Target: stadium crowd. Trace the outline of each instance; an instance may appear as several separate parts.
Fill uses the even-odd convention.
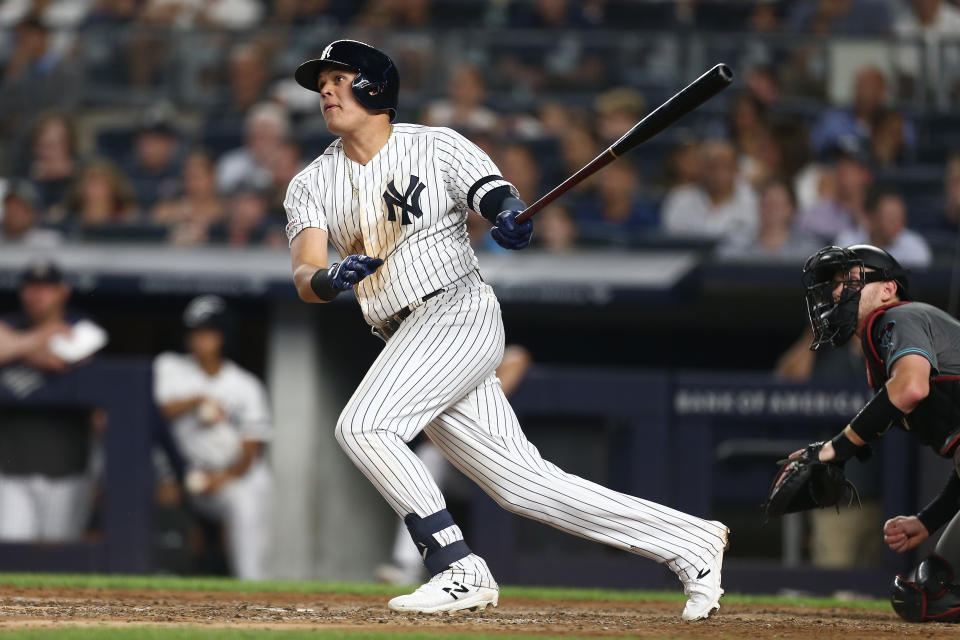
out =
[[[952,250],[960,221],[960,155],[952,149],[960,119],[950,114],[960,83],[949,74],[960,51],[960,4],[947,0],[763,0],[724,2],[701,0],[366,0],[1,0],[0,10],[0,170],[3,208],[0,241],[39,245],[116,239],[177,244],[285,247],[283,197],[289,179],[330,143],[314,95],[292,81],[292,68],[334,35],[372,41],[396,56],[402,79],[400,120],[457,128],[489,153],[529,203],[578,169],[699,72],[721,58],[735,68],[736,86],[603,172],[538,215],[535,242],[549,252],[611,244],[629,248],[685,244],[713,251],[719,259],[798,261],[826,242],[869,242],[887,248],[906,264],[920,268]],[[472,216],[471,230],[479,250],[497,250],[485,238],[486,221]],[[835,35],[861,48],[841,49]]]

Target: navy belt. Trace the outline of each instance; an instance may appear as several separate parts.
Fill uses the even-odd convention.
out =
[[[374,332],[385,340],[391,337],[399,328],[401,324],[413,311],[415,307],[413,304],[403,308],[384,322],[380,327],[374,328]],[[430,299],[446,291],[442,288],[421,297],[421,302],[425,302]]]

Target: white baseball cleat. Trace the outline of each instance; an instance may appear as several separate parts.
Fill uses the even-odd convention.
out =
[[[388,606],[391,610],[399,612],[431,614],[467,610],[484,610],[488,605],[497,606],[499,593],[498,589],[470,585],[449,579],[440,573],[410,594],[398,596],[389,601]]]
[[[721,586],[721,577],[723,554],[729,547],[729,528],[717,521],[710,522],[720,528],[719,534],[723,537],[724,546],[710,561],[707,566],[699,568],[696,578],[687,581],[682,580],[684,584],[684,593],[690,596],[682,613],[682,620],[687,621],[695,621],[708,618],[720,608],[719,600],[725,594]]]

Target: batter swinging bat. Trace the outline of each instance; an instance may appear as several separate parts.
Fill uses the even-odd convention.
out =
[[[515,218],[516,222],[524,222],[560,196],[620,156],[656,135],[685,115],[708,100],[731,84],[734,75],[727,65],[721,63],[716,65],[645,117],[602,153],[551,191],[529,206]]]

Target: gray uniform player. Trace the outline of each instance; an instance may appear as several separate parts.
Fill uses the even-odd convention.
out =
[[[504,508],[582,537],[595,540],[665,563],[678,576],[690,597],[682,614],[685,620],[703,619],[719,608],[721,564],[729,530],[724,525],[617,492],[566,473],[544,459],[524,435],[494,373],[504,351],[504,332],[498,300],[477,272],[477,260],[468,242],[465,220],[471,209],[494,223],[492,235],[501,246],[519,250],[528,244],[533,224],[516,225],[514,217],[525,206],[481,149],[450,129],[392,123],[396,114],[399,76],[388,56],[363,43],[340,39],[297,69],[296,80],[304,87],[321,93],[326,126],[340,138],[290,182],[285,202],[295,284],[302,300],[322,303],[353,286],[367,323],[387,343],[341,414],[335,431],[339,444],[405,522],[433,578],[414,592],[389,601],[392,610],[427,613],[484,608],[498,603],[498,586],[484,560],[471,552],[447,509],[439,487],[406,443],[423,430],[457,468],[483,488]],[[328,267],[328,239],[343,258]]]
[[[906,272],[889,253],[870,245],[856,245],[846,248],[832,246],[819,250],[805,265],[808,313],[814,338],[811,348],[843,345],[855,334],[860,337],[867,363],[869,381],[876,394],[838,435],[820,447],[820,461],[843,463],[854,456],[862,457],[863,447],[893,426],[900,427],[942,457],[952,458],[956,466],[941,494],[917,515],[893,517],[883,527],[884,540],[892,550],[901,553],[915,547],[949,522],[934,551],[917,567],[915,581],[897,576],[891,586],[891,602],[899,615],[909,621],[960,619],[960,585],[953,583],[953,567],[960,566],[960,420],[960,322],[938,308],[919,302],[910,302]]]

